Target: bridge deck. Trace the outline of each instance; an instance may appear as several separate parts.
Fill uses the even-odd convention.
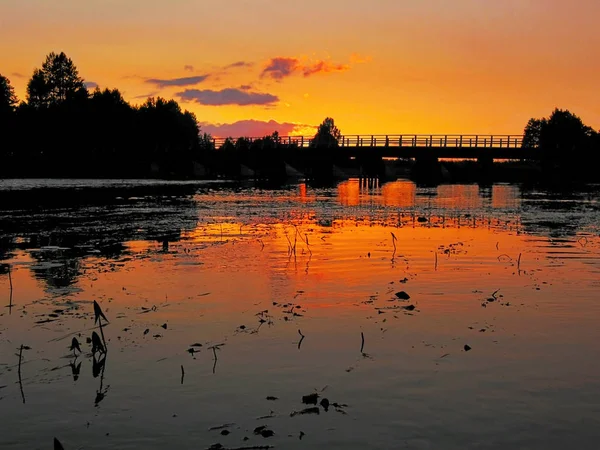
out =
[[[479,158],[484,157],[496,159],[539,159],[539,153],[538,149],[523,147],[523,135],[401,135],[346,135],[339,138],[339,150],[351,157],[370,156],[408,158],[415,158],[425,154],[440,158]],[[280,136],[277,143],[304,148],[311,147],[314,138],[305,136]],[[217,149],[228,140],[224,138],[215,138],[214,143]],[[250,143],[264,138],[245,137]],[[235,143],[238,138],[227,138]]]

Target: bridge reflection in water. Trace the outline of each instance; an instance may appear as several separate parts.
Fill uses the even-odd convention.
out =
[[[476,185],[442,185],[430,188],[418,188],[412,181],[399,181],[387,183],[381,183],[376,179],[354,179],[338,184],[338,201],[345,206],[362,206],[370,204],[391,207],[424,209],[425,208],[466,210],[481,209],[517,209],[520,205],[519,186],[499,184],[487,187],[483,187]]]

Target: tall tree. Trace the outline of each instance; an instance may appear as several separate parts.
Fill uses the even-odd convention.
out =
[[[13,88],[8,78],[0,74],[0,115],[8,114],[14,112],[18,101]]]
[[[315,135],[311,144],[312,147],[337,147],[341,138],[341,132],[337,126],[336,126],[333,118],[327,117],[319,126],[317,133]]]
[[[595,165],[600,161],[600,154],[598,134],[590,127],[584,124],[581,118],[567,110],[556,108],[548,118],[536,119],[530,119],[524,130],[523,147],[538,148],[542,151],[542,161],[545,167],[559,169],[566,175],[573,175],[577,172],[581,174],[595,169]]]
[[[524,130],[524,136],[522,144],[523,148],[538,148],[540,147],[542,132],[544,128],[547,124],[547,118],[539,119],[532,118],[528,122]]]
[[[87,97],[87,90],[85,87],[83,79],[79,76],[78,70],[72,60],[63,52],[59,54],[52,52],[46,58],[41,69],[35,69],[33,75],[28,84],[27,91],[27,100],[30,105],[37,108],[59,105],[68,100]]]

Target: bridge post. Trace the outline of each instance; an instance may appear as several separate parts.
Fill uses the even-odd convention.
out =
[[[475,147],[478,147],[478,140],[479,136],[477,135],[475,138]]]
[[[403,145],[403,138],[402,134],[399,138],[399,147],[402,147]]]
[[[462,149],[463,143],[463,137],[461,134],[460,139],[460,143],[459,147],[461,147]]]

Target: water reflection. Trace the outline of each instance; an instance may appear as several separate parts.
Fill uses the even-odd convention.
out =
[[[285,223],[290,225],[317,224],[322,226],[355,221],[401,226],[446,227],[450,226],[493,227],[527,233],[558,237],[597,232],[598,225],[595,219],[600,211],[597,188],[592,187],[586,192],[551,192],[521,189],[518,185],[497,184],[492,186],[466,185],[442,185],[434,187],[420,187],[409,181],[397,181],[381,185],[378,180],[347,180],[332,188],[314,188],[302,183],[281,189],[266,189],[237,185],[195,185],[142,187],[50,190],[48,195],[40,195],[41,190],[0,192],[0,197],[11,200],[2,204],[3,214],[0,220],[0,260],[9,261],[17,250],[27,250],[34,262],[30,267],[38,280],[43,280],[50,291],[73,288],[84,272],[82,261],[89,259],[117,259],[129,256],[129,243],[133,241],[153,241],[159,243],[165,253],[171,250],[171,245],[183,239],[224,241],[248,233],[257,233],[257,239],[269,229],[259,227]],[[107,270],[120,271],[120,266],[111,263]],[[40,204],[45,205],[42,214],[38,209]]]
[[[554,449],[576,436],[595,437],[599,428],[589,421],[598,403],[598,360],[590,357],[597,341],[599,238],[584,233],[597,232],[597,195],[574,193],[563,198],[507,185],[484,187],[469,185],[422,187],[403,181],[381,185],[348,181],[335,188],[312,188],[302,184],[272,191],[250,187],[196,189],[193,196],[176,199],[146,197],[131,203],[85,204],[69,209],[67,222],[62,208],[6,212],[20,221],[23,228],[2,229],[6,249],[0,275],[0,295],[7,290],[7,267],[15,267],[18,301],[12,317],[0,314],[0,354],[13,354],[16,343],[27,342],[33,349],[22,376],[28,407],[21,405],[16,369],[0,364],[0,376],[13,381],[0,394],[0,400],[10,412],[0,448],[36,448],[38,437],[60,432],[76,447],[93,447],[97,435],[111,448],[139,447],[139,429],[143,430],[146,448],[161,448],[177,439],[177,448],[209,448],[219,441],[228,449],[273,443],[278,448],[295,448],[289,435],[303,429],[316,448],[326,448],[334,440],[344,449],[387,448],[404,438],[416,447],[462,448],[465,442],[510,436],[546,449],[548,420],[563,424],[570,432]],[[324,405],[318,417],[301,417],[302,397],[315,391]],[[270,421],[275,433],[269,440],[241,441],[258,425],[257,418]],[[92,300],[97,300],[112,321],[103,332],[94,322]],[[92,335],[82,354],[64,354],[67,340]],[[561,224],[550,231],[564,233],[560,239],[545,238],[551,223],[569,223],[579,238],[570,238]],[[235,423],[228,438],[212,427]],[[514,441],[498,442],[498,448],[515,448]],[[56,418],[57,407],[67,404],[69,408]],[[110,368],[107,360],[106,341],[111,348]],[[43,287],[60,295],[44,295]],[[482,410],[480,399],[491,399]]]

